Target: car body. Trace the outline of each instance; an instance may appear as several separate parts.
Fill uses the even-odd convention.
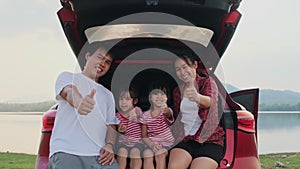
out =
[[[135,84],[140,95],[138,104],[144,111],[149,108],[148,96],[145,90],[152,81],[163,81],[171,91],[178,86],[179,81],[172,70],[174,56],[183,53],[189,53],[199,57],[199,64],[198,73],[204,76],[210,76],[216,81],[219,91],[219,104],[222,115],[220,122],[225,130],[225,154],[219,165],[219,169],[231,168],[238,169],[260,169],[260,164],[258,156],[257,129],[258,101],[259,89],[250,89],[228,94],[222,82],[215,74],[216,68],[234,33],[242,14],[237,11],[241,0],[186,0],[147,0],[143,1],[135,0],[120,1],[112,0],[104,0],[100,1],[92,0],[81,1],[77,0],[61,0],[62,7],[57,13],[68,41],[81,67],[85,64],[84,59],[78,57],[81,50],[85,43],[100,41],[111,46],[111,50],[114,56],[114,60],[110,70],[99,82],[114,93],[119,84]],[[35,169],[43,169],[48,168],[49,142],[55,118],[56,109],[54,108],[45,113],[43,120],[43,125],[40,145]],[[167,95],[172,98],[172,91]],[[169,104],[172,108],[173,104],[171,100]]]

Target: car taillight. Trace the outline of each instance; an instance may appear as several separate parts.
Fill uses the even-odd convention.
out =
[[[42,125],[42,132],[51,132],[53,128],[55,119],[56,111],[57,110],[51,110],[47,112],[46,112],[43,118]]]
[[[253,114],[249,113],[251,112],[245,111],[237,111],[238,127],[238,129],[242,131],[251,133],[255,133],[255,120]]]

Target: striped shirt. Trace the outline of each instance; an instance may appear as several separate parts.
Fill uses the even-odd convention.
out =
[[[132,147],[139,143],[142,143],[141,137],[142,135],[141,129],[140,117],[142,117],[142,111],[139,107],[135,107],[132,111],[138,113],[135,115],[137,115],[134,120],[129,116],[130,117],[126,117],[120,112],[119,112],[116,114],[117,118],[120,120],[119,127],[120,125],[126,128],[124,132],[119,132],[119,141],[118,139],[119,144],[123,144],[129,147]],[[132,113],[128,113],[131,115],[132,115]]]
[[[172,112],[172,119],[170,120],[164,116],[162,112],[160,112],[158,116],[154,117],[152,115],[152,110],[147,110],[149,111],[144,112],[143,116],[141,119],[141,123],[147,125],[147,133],[149,138],[153,143],[158,144],[162,146],[172,146],[174,142],[174,138],[171,131],[170,126],[174,121],[172,109],[169,110]]]

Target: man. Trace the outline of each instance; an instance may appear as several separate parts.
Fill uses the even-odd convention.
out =
[[[114,159],[113,147],[115,142],[116,136],[115,130],[116,126],[119,122],[115,115],[115,103],[112,93],[100,84],[97,83],[101,77],[107,73],[112,63],[112,56],[97,43],[88,44],[85,52],[80,52],[87,61],[82,72],[78,74],[66,72],[61,73],[57,79],[55,88],[56,92],[56,98],[59,103],[59,107],[57,111],[54,127],[50,142],[50,152],[49,169],[90,169],[95,168],[104,169],[113,168],[119,169],[118,165]]]

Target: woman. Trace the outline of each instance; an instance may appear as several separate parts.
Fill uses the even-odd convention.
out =
[[[184,83],[174,90],[173,97],[174,95],[174,116],[178,118],[176,121],[183,126],[179,129],[177,124],[175,127],[177,132],[173,134],[178,138],[184,138],[171,150],[170,154],[168,166],[169,169],[181,169],[190,167],[190,169],[216,169],[224,153],[223,145],[224,147],[224,129],[219,125],[218,100],[218,89],[214,80],[209,77],[200,77],[196,72],[199,63],[194,59],[187,56],[179,56],[174,63],[176,74]],[[178,135],[178,130],[181,134],[185,134],[182,136]]]

